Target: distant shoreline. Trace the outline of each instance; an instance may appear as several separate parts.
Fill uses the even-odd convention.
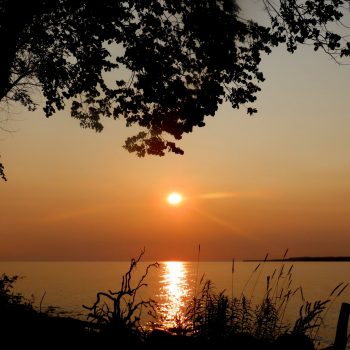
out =
[[[305,256],[301,257],[293,257],[281,259],[269,259],[265,260],[261,259],[255,260],[243,260],[246,262],[264,262],[262,261],[271,262],[350,262],[350,256],[326,256],[320,257]]]

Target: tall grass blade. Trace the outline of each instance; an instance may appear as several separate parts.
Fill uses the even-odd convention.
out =
[[[233,294],[234,284],[234,280],[235,264],[235,260],[233,256],[232,260],[231,275],[231,300],[233,300]]]
[[[330,297],[333,296],[334,293],[342,286],[344,282],[339,283],[335,288],[334,288],[330,294]]]
[[[252,300],[256,287],[257,284],[260,279],[263,269],[264,266],[267,260],[269,254],[267,253],[262,263],[261,268],[262,269],[260,269],[254,284],[252,290],[251,294],[251,298]]]

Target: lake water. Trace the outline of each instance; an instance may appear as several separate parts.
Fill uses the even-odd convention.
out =
[[[302,304],[302,296],[309,301],[323,300],[328,299],[333,289],[341,282],[346,283],[350,281],[350,262],[306,262],[286,263],[268,262],[259,264],[254,262],[236,262],[232,274],[232,262],[161,262],[158,268],[151,269],[145,281],[148,286],[141,289],[142,299],[153,298],[159,302],[159,312],[166,326],[173,326],[175,318],[182,317],[187,303],[201,288],[200,281],[210,279],[218,292],[225,290],[228,296],[239,297],[243,294],[254,303],[258,303],[266,292],[267,276],[270,276],[270,284],[276,292],[275,298],[280,291],[297,291],[290,297],[284,318],[285,323],[291,322],[297,318],[299,309]],[[96,293],[100,291],[119,291],[123,274],[128,271],[131,262],[0,262],[0,273],[23,276],[16,285],[15,290],[29,298],[33,297],[35,306],[39,308],[40,302],[43,311],[50,305],[59,307],[59,311],[65,312],[76,317],[85,318],[86,312],[82,305],[91,306],[96,299]],[[318,335],[324,345],[330,344],[334,339],[339,310],[342,302],[350,302],[350,288],[346,288],[344,292],[338,297],[334,294],[324,317],[324,325],[320,329]],[[132,278],[131,285],[135,286],[147,268],[148,262],[140,262]],[[277,278],[280,274],[283,265],[283,270],[277,286]],[[302,293],[298,288],[302,286]]]

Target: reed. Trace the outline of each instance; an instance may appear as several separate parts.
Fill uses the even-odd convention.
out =
[[[319,331],[322,325],[324,325],[324,321],[328,313],[333,306],[335,302],[343,293],[347,288],[349,284],[349,283],[340,282],[332,291],[331,291],[327,299],[327,303],[325,305],[323,310],[324,312],[318,314],[317,316],[317,320],[318,322],[313,329],[311,333],[311,337],[317,342],[318,338]]]
[[[263,269],[265,263],[266,263],[268,256],[268,254],[266,254],[264,259],[261,265],[258,266],[261,267],[257,270],[255,271],[258,271],[255,281],[255,282],[252,289],[251,295],[251,299],[253,298],[257,284],[260,279]]]
[[[257,339],[274,342],[288,335],[316,343],[318,331],[323,324],[323,320],[332,305],[348,286],[343,283],[339,284],[330,294],[329,298],[312,302],[305,300],[302,287],[293,288],[293,275],[294,265],[287,267],[284,261],[289,250],[285,250],[280,266],[270,275],[266,276],[266,291],[260,300],[255,300],[255,291],[257,286],[261,281],[263,268],[268,256],[254,268],[245,284],[239,297],[234,297],[234,288],[233,284],[235,270],[234,259],[232,260],[231,275],[231,297],[226,296],[225,291],[216,291],[213,281],[201,279],[201,286],[189,304],[184,322],[187,323],[186,327],[182,324],[182,328],[186,328],[186,333],[198,338],[207,339],[229,339],[236,336],[246,334]],[[292,322],[285,322],[284,320],[288,306],[293,298],[300,298],[299,316]],[[249,286],[252,286],[246,297]]]
[[[232,260],[231,275],[231,300],[233,299],[234,291],[234,280],[235,264],[235,260],[233,256]]]
[[[341,281],[331,292],[326,300],[306,301],[301,286],[293,288],[293,265],[287,268],[283,259],[281,265],[265,278],[266,289],[261,299],[257,301],[254,295],[256,287],[263,277],[262,270],[267,260],[267,254],[263,263],[256,266],[245,284],[239,297],[234,297],[234,286],[235,260],[232,258],[231,277],[231,297],[227,295],[225,291],[217,291],[214,284],[209,280],[205,280],[203,275],[199,281],[198,270],[200,246],[198,246],[197,275],[195,280],[194,295],[187,308],[184,318],[177,317],[174,328],[170,330],[162,329],[168,336],[179,336],[192,344],[204,344],[208,342],[215,344],[235,344],[239,339],[259,341],[255,348],[260,348],[260,344],[279,344],[277,348],[282,350],[291,339],[304,342],[308,346],[317,342],[319,329],[324,323],[324,319],[330,309],[349,285]],[[131,339],[136,341],[132,344],[152,344],[152,334],[156,334],[160,323],[156,311],[157,302],[151,299],[143,300],[139,295],[140,291],[147,286],[146,278],[152,268],[158,267],[157,263],[149,264],[139,279],[135,281],[134,273],[145,251],[143,249],[136,259],[131,259],[129,270],[122,277],[121,287],[118,291],[98,292],[96,296],[96,300],[92,306],[84,306],[89,312],[88,317],[90,327],[89,331],[97,332],[101,336],[112,335],[124,340],[129,344]],[[9,309],[14,310],[18,308],[34,313],[32,303],[19,294],[15,293],[13,288],[19,276],[13,276],[1,275],[0,280],[0,313],[3,324],[7,322],[3,311]],[[301,305],[297,319],[291,325],[284,321],[286,310],[292,298],[300,298]],[[144,312],[151,314],[155,321],[150,323],[150,327],[145,328],[141,320]],[[175,338],[158,338],[172,342]],[[251,284],[252,291],[246,293]],[[295,349],[301,349],[300,345],[295,345]],[[163,348],[168,343],[162,343]],[[244,343],[246,348],[250,347]]]

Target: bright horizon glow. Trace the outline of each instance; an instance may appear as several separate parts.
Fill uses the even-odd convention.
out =
[[[183,200],[183,196],[179,193],[175,192],[171,192],[167,197],[167,200],[168,204],[173,205],[171,206],[176,206],[180,204]]]
[[[79,121],[70,117],[69,100],[65,109],[46,119],[41,107],[31,113],[16,104],[0,110],[0,127],[11,131],[0,131],[0,162],[4,164],[8,182],[0,181],[0,261],[127,261],[136,256],[142,247],[146,247],[145,261],[197,261],[197,244],[201,244],[200,261],[222,261],[263,259],[267,251],[272,258],[280,258],[286,247],[290,248],[289,256],[350,256],[350,162],[345,155],[350,149],[350,119],[347,115],[350,86],[349,67],[336,65],[327,55],[315,53],[312,48],[305,45],[291,55],[280,45],[269,55],[263,55],[260,67],[266,78],[254,104],[248,104],[259,109],[254,117],[247,117],[245,108],[233,109],[229,100],[220,105],[214,117],[205,117],[205,127],[197,127],[175,143],[186,152],[181,156],[169,152],[163,157],[148,156],[141,159],[125,150],[122,146],[127,138],[138,133],[140,127],[126,128],[124,119],[105,118],[103,132],[99,134],[79,127]],[[266,13],[256,0],[240,1],[244,16],[266,24]],[[170,192],[177,192],[183,196],[182,202],[174,206],[166,200]],[[115,82],[117,72],[112,71],[105,74],[107,84]],[[112,55],[120,55],[119,48],[114,47]],[[345,21],[350,21],[350,12]],[[25,275],[27,271],[16,271]]]

